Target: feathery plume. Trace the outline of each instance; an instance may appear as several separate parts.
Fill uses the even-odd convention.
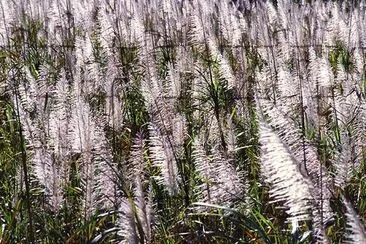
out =
[[[366,243],[366,232],[365,228],[359,219],[358,215],[357,214],[354,210],[350,202],[343,196],[342,198],[343,202],[346,207],[347,227],[347,228],[350,233],[347,237],[348,243]]]
[[[225,205],[230,205],[236,202],[240,197],[244,191],[244,187],[236,171],[233,167],[220,153],[218,149],[213,149],[213,154],[207,154],[205,151],[199,138],[196,138],[194,142],[194,150],[192,154],[197,172],[202,176],[202,184],[198,186],[197,193],[202,197],[202,201],[206,203]]]
[[[267,125],[263,119],[259,119],[259,141],[261,145],[261,171],[266,180],[271,186],[270,195],[277,201],[283,202],[287,208],[286,212],[291,216],[290,219],[297,221],[306,220],[310,219],[309,212],[313,206],[312,202],[312,185],[299,169],[298,163],[289,151],[287,147],[273,130]]]
[[[159,129],[154,123],[149,123],[149,131],[150,135],[149,140],[149,148],[153,165],[159,168],[161,172],[159,176],[156,177],[157,181],[165,186],[169,193],[169,194],[174,195],[178,193],[178,184],[180,181],[177,168],[174,149],[171,141],[167,136],[163,135]]]

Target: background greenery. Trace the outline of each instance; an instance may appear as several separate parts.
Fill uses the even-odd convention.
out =
[[[365,224],[366,216],[366,134],[365,29],[365,15],[364,1],[174,1],[60,1],[1,1],[0,47],[0,243],[230,243],[323,243],[366,242]]]

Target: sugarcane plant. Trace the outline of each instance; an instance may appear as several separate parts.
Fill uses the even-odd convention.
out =
[[[273,1],[231,0],[155,1],[115,0],[85,1],[56,0],[41,1],[1,1],[0,36],[0,243],[282,243],[366,243],[366,137],[365,16],[364,1]]]

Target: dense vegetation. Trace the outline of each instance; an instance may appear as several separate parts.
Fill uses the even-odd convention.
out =
[[[365,63],[366,33],[366,6],[364,1],[299,1],[207,0],[177,1],[106,0],[92,1],[51,0],[47,1],[1,0],[0,32],[0,243],[99,243],[103,242],[142,243],[329,243],[366,243],[366,69]]]

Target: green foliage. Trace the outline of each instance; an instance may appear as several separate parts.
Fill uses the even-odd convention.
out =
[[[21,149],[20,147],[21,143],[19,132],[19,124],[17,121],[15,112],[8,98],[0,100],[1,109],[0,114],[0,176],[0,216],[2,228],[0,239],[5,242],[13,240],[19,242],[24,241],[26,237],[27,221],[26,212],[24,206],[25,199],[22,187],[18,182],[20,163],[21,159],[20,155]]]
[[[129,123],[128,127],[132,130],[132,134],[134,134],[138,131],[142,129],[142,128],[148,121],[148,113],[145,104],[145,102],[144,98],[141,93],[140,87],[134,84],[131,84],[131,85],[127,87],[123,94],[124,108],[125,117],[128,123]]]
[[[338,63],[342,65],[345,71],[345,72],[350,73],[354,70],[354,64],[352,58],[352,51],[348,50],[346,46],[340,41],[336,41],[336,45],[334,49],[333,50],[329,52],[329,60],[331,64],[332,68],[332,70],[335,76],[337,75],[337,69]]]
[[[89,23],[84,26],[73,12],[72,3],[67,3],[61,24],[54,33],[49,33],[48,16],[44,21],[23,10],[8,30],[9,46],[0,53],[0,243],[112,243],[124,241],[129,238],[121,230],[125,228],[136,235],[136,242],[143,243],[309,243],[317,241],[312,220],[289,221],[291,215],[283,208],[287,200],[273,201],[271,185],[264,184],[259,137],[259,119],[256,101],[261,83],[257,74],[268,68],[272,86],[264,89],[285,89],[278,86],[278,70],[282,69],[302,80],[309,79],[308,71],[309,51],[306,47],[299,58],[293,46],[289,56],[277,62],[277,56],[285,56],[287,41],[277,40],[291,30],[276,30],[276,35],[270,36],[271,46],[259,46],[267,34],[259,33],[257,43],[250,39],[249,32],[241,35],[241,47],[230,47],[226,32],[236,32],[225,25],[217,4],[214,12],[201,19],[203,27],[176,25],[177,19],[162,7],[163,17],[148,8],[143,12],[131,3],[131,9],[118,15],[117,6],[92,6]],[[303,123],[292,121],[301,131],[305,141],[316,150],[319,170],[326,169],[333,181],[338,180],[335,155],[344,139],[337,106],[333,105],[324,110],[326,117],[320,114],[322,107],[319,100],[328,98],[318,94],[309,94],[308,101],[317,101],[317,116],[311,113],[296,100],[297,108],[304,118]],[[352,162],[360,162],[359,166],[354,168],[344,188],[329,183],[332,195],[329,201],[334,214],[333,219],[321,224],[331,242],[339,243],[348,233],[345,207],[342,196],[347,196],[364,223],[366,218],[366,153],[363,147],[358,155],[352,155]],[[202,201],[199,190],[202,184],[213,189],[221,183],[203,175],[195,159],[193,142],[200,137],[209,166],[216,160],[214,153],[222,157],[221,165],[233,166],[242,186],[234,201],[220,205]],[[49,159],[42,158],[45,168],[52,164],[62,165],[64,172],[59,174],[62,199],[58,207],[51,206],[47,187],[41,183],[35,165],[35,146],[50,151]],[[171,193],[160,181],[163,169],[152,161],[153,140],[146,125],[155,122],[155,114],[159,114],[157,126],[165,140],[157,156],[159,163],[168,165],[170,171],[176,165],[178,181],[177,192]],[[354,50],[338,40],[328,56],[333,73],[337,77],[341,64],[347,74],[356,73]],[[95,209],[86,209],[86,184],[92,180],[92,193],[105,189],[114,193],[114,199],[106,191],[103,200],[114,203],[107,208],[93,202]],[[286,103],[286,90],[267,97],[271,103],[291,114],[294,104]],[[61,106],[55,98],[62,89],[57,86],[62,71],[66,71],[65,114],[57,113]],[[134,40],[132,22],[139,18],[144,26],[144,40]],[[93,47],[88,57],[78,54],[84,48],[74,46],[78,37]],[[82,121],[89,130],[82,136],[69,119],[73,116]],[[105,38],[104,21],[111,25],[113,36],[107,50],[103,45]],[[359,105],[364,104],[366,83],[364,78],[356,89]],[[346,86],[338,83],[329,96],[335,105],[336,92],[344,97]],[[45,122],[51,116],[64,118],[66,129]],[[258,24],[250,12],[236,20],[248,21],[246,28],[251,29],[253,24]],[[74,107],[78,99],[86,106],[87,120]],[[175,79],[178,97],[171,97],[170,78]],[[59,47],[50,46],[52,34],[60,35]],[[53,144],[49,144],[60,130],[66,130],[66,135]],[[123,121],[106,121],[106,117],[122,111],[119,117]],[[45,78],[46,92],[30,91],[39,89],[40,78]],[[93,121],[103,130],[97,135],[91,128]],[[310,28],[304,27],[304,39],[313,37]],[[56,160],[54,145],[62,152],[62,158]],[[31,104],[30,111],[22,111],[22,102]],[[150,80],[157,80],[153,91],[148,90]],[[295,142],[286,149],[301,148],[300,143]],[[38,104],[43,104],[43,114],[37,114]],[[31,144],[34,134],[40,142],[36,145]],[[104,88],[104,81],[111,85],[112,92]],[[135,138],[141,139],[141,145],[136,150]],[[181,131],[175,123],[182,116]],[[123,209],[122,201],[126,201],[130,209]],[[146,229],[146,224],[150,224],[151,234]],[[279,137],[292,136],[281,132]],[[205,43],[197,41],[200,34]],[[222,68],[223,59],[229,67]],[[91,71],[95,77],[86,79]],[[199,11],[190,14],[201,17]],[[271,54],[263,56],[269,47]],[[225,188],[219,190],[225,193],[231,191]],[[210,50],[217,44],[219,50]],[[324,51],[319,47],[315,47],[319,53]],[[308,156],[304,146],[303,157]],[[275,11],[282,7],[276,3]],[[31,77],[24,75],[29,69]],[[214,169],[215,177],[221,173]],[[275,28],[282,24],[275,22]],[[212,131],[213,124],[218,131]],[[205,25],[210,25],[210,32]]]

